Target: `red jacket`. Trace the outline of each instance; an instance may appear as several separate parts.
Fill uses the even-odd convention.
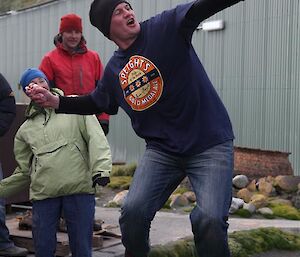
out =
[[[73,55],[64,49],[61,43],[56,42],[56,48],[45,55],[42,60],[39,69],[43,71],[47,77],[52,87],[57,87],[64,91],[64,95],[84,95],[89,93],[95,89],[97,82],[102,76],[103,70],[103,66],[98,55],[95,51],[89,50],[87,48],[84,41],[82,41],[78,50]],[[102,112],[98,117],[99,120],[109,120],[109,115]]]

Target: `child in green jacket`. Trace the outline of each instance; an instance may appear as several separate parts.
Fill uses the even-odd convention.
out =
[[[94,194],[96,184],[104,186],[108,183],[112,164],[109,144],[95,116],[91,115],[87,116],[60,114],[56,114],[54,109],[43,108],[31,102],[26,111],[26,119],[17,132],[14,145],[14,150],[17,166],[13,174],[0,182],[0,197],[7,197],[29,186],[33,213],[33,237],[36,257],[54,257],[56,248],[56,230],[62,211],[66,221],[72,257],[91,257],[92,239],[95,204]],[[49,88],[48,81],[44,73],[34,68],[25,71],[22,75],[20,82],[23,89],[37,85],[42,86],[56,95],[64,94],[59,89]]]

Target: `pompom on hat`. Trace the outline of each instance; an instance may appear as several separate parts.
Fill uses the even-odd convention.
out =
[[[109,38],[110,31],[110,27],[112,14],[117,5],[121,3],[126,3],[130,5],[131,8],[131,6],[129,2],[122,0],[94,0],[91,5],[89,13],[89,16],[91,24],[96,27],[99,31],[103,33],[105,37]]]
[[[61,17],[61,20],[59,29],[59,33],[61,33],[74,30],[82,33],[82,21],[81,17],[73,13],[72,13],[65,15]]]
[[[22,75],[19,83],[21,86],[24,92],[26,92],[25,87],[29,85],[32,80],[36,78],[44,78],[47,82],[49,86],[49,82],[45,74],[40,70],[36,68],[30,68],[26,70],[25,70]]]

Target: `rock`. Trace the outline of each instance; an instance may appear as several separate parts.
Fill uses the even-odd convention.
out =
[[[269,175],[269,176],[266,177],[266,181],[271,183],[274,184],[275,180],[275,178],[274,177]]]
[[[249,184],[249,180],[248,180],[247,176],[243,175],[238,175],[234,177],[232,182],[235,187],[240,189],[244,188]]]
[[[258,188],[259,192],[267,196],[271,195],[272,193],[273,192],[274,192],[272,183],[269,182],[265,180],[263,180],[259,182]]]
[[[291,201],[286,199],[277,198],[277,199],[270,200],[269,202],[272,204],[276,204],[287,205],[291,206],[293,205]]]
[[[194,192],[190,191],[183,193],[183,197],[184,195],[188,200],[188,201],[192,203],[196,202],[196,196]]]
[[[257,210],[257,214],[258,213],[262,215],[273,215],[273,211],[269,208],[265,207],[264,208],[260,208]]]
[[[243,205],[243,209],[245,209],[251,213],[252,215],[256,210],[256,208],[254,204],[250,203],[246,203]]]
[[[242,189],[237,192],[237,197],[242,199],[247,203],[251,202],[250,201],[252,196],[253,196],[253,192],[251,192],[246,188],[244,188]]]
[[[294,207],[300,210],[300,189],[294,197],[293,195],[292,202]]]
[[[233,197],[232,200],[231,205],[229,211],[230,214],[233,214],[234,213],[243,206],[245,202],[241,199]]]
[[[257,185],[262,182],[268,181],[267,180],[267,178],[265,177],[261,177],[263,178],[259,178],[257,182]]]
[[[122,206],[127,195],[128,191],[129,190],[124,190],[122,191],[115,195],[115,196],[112,201],[113,202],[117,204],[118,206]]]
[[[245,203],[244,200],[239,198],[234,198],[233,196],[232,201],[233,202],[235,202],[240,209]]]
[[[261,194],[256,194],[252,196],[250,202],[251,203],[254,205],[255,205],[256,209],[258,209],[266,206],[267,204],[267,197]]]
[[[171,199],[170,207],[173,209],[175,209],[179,207],[181,207],[188,206],[189,204],[189,200],[184,195],[178,194],[173,194],[175,195],[171,195],[170,199]]]
[[[251,192],[256,192],[257,188],[256,187],[256,180],[253,180],[248,184],[247,189]]]
[[[180,187],[187,188],[190,190],[192,190],[192,187],[190,182],[188,178],[189,177],[185,177],[183,181],[180,183]]]
[[[288,192],[293,192],[298,190],[298,185],[300,182],[300,176],[277,176],[275,179],[275,186],[280,188],[282,190]]]

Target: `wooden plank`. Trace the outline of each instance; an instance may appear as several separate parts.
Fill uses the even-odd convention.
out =
[[[35,252],[34,247],[34,245],[32,237],[32,231],[30,230],[19,230],[18,226],[18,222],[20,222],[16,219],[11,219],[6,221],[6,224],[10,232],[10,235],[13,241],[17,246],[26,248],[31,252]],[[57,233],[57,240],[56,251],[55,255],[58,256],[68,256],[70,253],[70,251],[68,239],[68,235],[65,233],[58,232],[60,233]]]
[[[30,252],[35,252],[34,245],[32,238],[21,237],[19,236],[11,236],[12,239],[15,245],[21,247],[27,248]],[[69,247],[68,242],[57,242],[55,255],[58,256],[62,257],[69,256],[70,252],[70,248]]]
[[[6,221],[6,224],[10,232],[10,235],[15,244],[20,247],[24,247],[28,249],[30,252],[34,252],[34,246],[32,236],[32,231],[30,230],[19,230],[18,225],[18,220],[16,219],[10,219]],[[57,237],[56,256],[68,256],[70,253],[69,243],[68,238],[68,234],[63,232],[57,232]],[[92,241],[93,247],[100,248],[103,246],[103,237],[100,235],[95,234],[93,237]]]

